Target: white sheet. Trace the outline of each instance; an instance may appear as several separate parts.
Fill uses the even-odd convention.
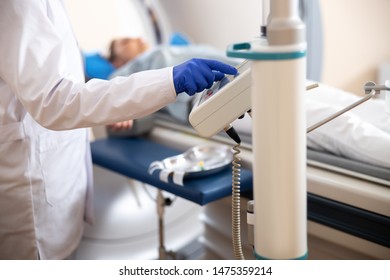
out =
[[[368,101],[313,131],[307,135],[307,146],[313,149],[330,153],[347,158],[383,167],[390,168],[390,115],[386,113],[385,104],[384,99],[372,99]],[[306,104],[307,122],[308,127],[322,120],[343,108],[363,97],[359,96],[320,83],[320,87],[307,92],[305,100]],[[250,118],[246,117],[242,120],[238,120],[233,124],[238,132],[243,132],[250,133],[252,127]]]

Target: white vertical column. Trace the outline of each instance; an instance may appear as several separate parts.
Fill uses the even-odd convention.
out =
[[[252,66],[252,105],[254,164],[253,163],[254,183],[255,218],[255,250],[258,257],[272,259],[292,259],[304,257],[307,252],[306,203],[306,132],[305,111],[303,97],[305,85],[305,57],[300,59],[253,61]]]
[[[255,251],[257,258],[276,259],[298,259],[307,257],[307,249],[306,154],[306,129],[305,112],[303,96],[305,91],[306,67],[306,46],[304,33],[305,27],[298,15],[298,0],[271,0],[269,21],[267,27],[267,39],[252,47],[255,59],[252,64],[252,96],[253,140],[254,161],[253,168],[254,177]]]

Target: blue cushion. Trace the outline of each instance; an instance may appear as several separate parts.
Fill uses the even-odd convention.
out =
[[[170,45],[179,46],[188,45],[190,44],[190,40],[183,34],[176,32],[171,35],[170,41]]]
[[[149,165],[154,161],[162,160],[168,157],[180,154],[183,152],[142,138],[109,138],[95,141],[91,145],[93,163],[100,166],[123,175],[148,184],[194,202],[198,204],[203,205],[221,198],[226,197],[231,195],[232,189],[231,185],[232,181],[231,169],[227,168],[219,172],[207,176],[184,179],[184,186],[177,185],[172,182],[166,183],[159,179],[159,172],[154,172],[151,176],[148,172]],[[241,191],[250,191],[252,188],[252,174],[249,170],[241,168]]]
[[[108,60],[98,53],[90,53],[88,54],[84,54],[85,68],[85,74],[88,79],[96,78],[103,79],[108,79],[109,77],[115,69],[115,68]]]

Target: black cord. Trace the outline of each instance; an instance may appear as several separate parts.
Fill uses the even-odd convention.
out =
[[[225,131],[231,139],[235,141],[238,144],[242,143],[241,142],[241,140],[238,134],[234,128],[234,127],[230,125],[224,128]]]

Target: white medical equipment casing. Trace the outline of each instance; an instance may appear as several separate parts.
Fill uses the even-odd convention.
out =
[[[209,89],[204,91],[195,102],[194,106],[189,116],[189,121],[193,128],[203,137],[210,137],[220,132],[229,124],[248,111],[251,107],[250,90],[251,84],[250,65],[250,61],[245,61],[237,67],[239,75],[235,77],[226,77],[222,80],[216,83]]]
[[[253,169],[254,182],[253,186],[255,223],[254,222],[255,254],[257,259],[306,259],[307,255],[306,150],[306,128],[304,99],[306,72],[306,44],[304,34],[305,27],[298,17],[298,0],[272,0],[270,8],[270,19],[267,26],[267,38],[262,37],[257,42],[236,44],[228,49],[228,56],[251,59],[252,87],[251,93],[252,107],[252,144],[254,156]]]
[[[270,259],[294,259],[303,257],[307,254],[306,198],[306,126],[303,96],[305,89],[305,74],[306,62],[304,57],[292,59],[278,60],[256,60],[252,62],[252,107],[253,129],[253,150],[255,155],[253,167],[254,181],[255,221],[255,251],[258,257]],[[273,47],[261,46],[254,51],[263,52],[275,51]],[[297,46],[297,51],[301,51],[303,46]]]

